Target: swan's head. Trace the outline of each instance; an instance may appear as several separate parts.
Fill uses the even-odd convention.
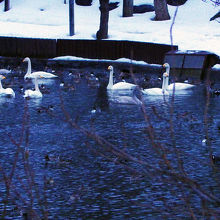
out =
[[[5,76],[1,75],[0,76],[0,80],[2,80],[6,78]]]
[[[112,71],[113,70],[113,66],[109,65],[111,66],[108,66],[108,70]]]
[[[30,61],[30,58],[26,57],[27,58],[24,58],[22,62],[26,62]]]
[[[170,69],[170,67],[169,63],[165,63],[164,62],[163,67],[167,69],[166,70]]]

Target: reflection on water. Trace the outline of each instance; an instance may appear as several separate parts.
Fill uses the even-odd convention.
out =
[[[35,179],[43,198],[46,189],[48,211],[52,219],[143,219],[162,216],[154,208],[163,206],[162,197],[167,199],[171,202],[177,202],[164,184],[158,179],[153,181],[149,178],[135,178],[130,171],[117,164],[118,158],[110,158],[95,153],[98,148],[96,143],[83,135],[80,131],[74,129],[68,124],[64,122],[62,104],[72,119],[77,121],[79,125],[94,130],[108,141],[118,147],[152,165],[158,166],[159,159],[156,151],[152,148],[147,131],[150,122],[155,131],[154,136],[155,140],[163,145],[168,157],[175,167],[177,165],[173,145],[173,141],[170,131],[170,122],[172,118],[176,148],[177,146],[184,164],[185,171],[206,186],[216,187],[216,183],[213,179],[213,173],[210,171],[208,149],[200,144],[205,135],[204,114],[206,100],[201,87],[190,92],[176,95],[173,102],[172,97],[159,97],[143,96],[144,107],[150,121],[146,122],[141,107],[134,105],[109,105],[109,95],[106,91],[106,87],[102,85],[97,88],[88,86],[85,79],[74,85],[75,90],[60,87],[60,79],[51,80],[47,83],[42,83],[47,87],[49,92],[44,94],[42,99],[32,100],[24,100],[20,86],[25,87],[23,79],[18,79],[13,84],[16,95],[15,99],[0,98],[0,140],[1,144],[0,159],[1,165],[7,172],[11,170],[15,155],[16,146],[14,142],[18,143],[22,140],[22,146],[29,155],[29,162],[34,169]],[[220,118],[219,112],[220,100],[217,96],[210,99],[208,115],[208,127],[213,151],[219,155],[219,132],[216,125]],[[28,199],[28,191],[24,186],[27,180],[23,160],[19,156],[13,183],[13,196],[17,190],[20,195],[11,197],[21,205],[18,198]],[[2,174],[0,174],[0,194],[3,199],[6,192]],[[11,207],[8,208],[9,217],[18,215],[17,211],[12,211],[15,206],[16,202],[11,202]],[[38,201],[34,201],[34,208],[40,212]],[[26,135],[21,139],[22,130],[25,126]],[[91,111],[94,107],[100,110],[91,115]],[[149,201],[153,203],[154,207],[150,205]],[[0,204],[0,211],[2,211],[2,204]],[[126,160],[120,162],[127,164]],[[137,96],[141,98],[138,92]]]

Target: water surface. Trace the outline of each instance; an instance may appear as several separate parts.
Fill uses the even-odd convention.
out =
[[[24,135],[21,146],[21,151],[29,152],[28,160],[35,179],[35,183],[32,189],[34,193],[33,207],[42,216],[41,203],[47,208],[50,219],[146,219],[163,215],[159,210],[164,205],[162,197],[171,203],[180,202],[177,196],[172,194],[172,190],[178,192],[179,188],[173,186],[159,178],[157,179],[137,176],[130,170],[122,166],[125,164],[142,172],[143,166],[126,161],[122,161],[113,154],[100,147],[97,143],[69,125],[65,120],[63,108],[67,111],[72,120],[76,120],[79,125],[96,133],[120,149],[156,167],[160,164],[161,160],[155,148],[153,148],[147,132],[149,125],[144,119],[143,110],[140,106],[112,104],[108,102],[108,95],[103,85],[99,87],[90,87],[85,77],[76,83],[70,79],[68,87],[60,87],[61,79],[55,79],[44,83],[43,98],[38,100],[27,100],[23,98],[24,89],[33,86],[32,81],[24,81],[22,77],[9,78],[7,82],[15,91],[16,95],[15,99],[5,98],[0,98],[0,164],[9,175],[15,160],[15,154],[17,147],[13,142],[19,143],[24,128]],[[215,180],[217,174],[212,171],[209,158],[210,148],[202,145],[202,141],[205,137],[207,128],[211,142],[210,146],[215,154],[220,154],[219,147],[219,131],[217,126],[220,119],[219,111],[220,101],[219,97],[210,97],[207,117],[209,122],[204,123],[204,114],[207,98],[202,85],[192,91],[182,94],[175,95],[174,102],[171,96],[165,99],[161,97],[151,97],[143,96],[144,108],[154,129],[155,141],[161,143],[166,151],[167,157],[175,168],[178,169],[177,156],[175,152],[174,143],[180,154],[185,171],[190,177],[196,180],[205,188],[212,187],[219,193],[217,184]],[[8,219],[21,219],[20,211],[30,203],[30,193],[25,186],[28,186],[27,176],[25,172],[24,159],[20,152],[16,166],[7,214]],[[5,198],[5,187],[2,174],[0,174],[0,211],[3,211],[3,198]],[[98,112],[92,115],[91,111],[95,105]],[[174,139],[172,139],[170,121],[172,121]],[[182,214],[170,209],[173,216]],[[51,158],[51,162],[44,159],[47,155]],[[39,192],[40,201],[36,192]]]

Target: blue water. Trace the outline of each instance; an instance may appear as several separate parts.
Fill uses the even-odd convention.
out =
[[[181,187],[170,182],[144,165],[118,158],[104,146],[100,146],[93,140],[80,132],[65,121],[63,107],[73,121],[77,121],[78,125],[95,132],[117,148],[145,162],[153,167],[163,167],[163,162],[159,156],[156,148],[152,146],[147,130],[149,125],[144,118],[143,111],[140,106],[112,104],[108,102],[108,95],[103,87],[92,87],[88,85],[85,77],[76,83],[69,78],[70,88],[60,87],[61,79],[42,81],[46,88],[43,98],[38,100],[24,100],[22,88],[32,87],[32,82],[24,81],[22,77],[8,77],[6,83],[15,90],[16,95],[15,99],[5,98],[0,98],[0,164],[6,174],[9,175],[15,160],[15,155],[17,148],[13,142],[19,143],[24,132],[11,188],[11,194],[7,208],[7,219],[21,219],[21,211],[25,212],[31,200],[30,190],[28,186],[32,185],[33,199],[33,208],[39,216],[43,216],[43,210],[47,210],[49,219],[155,219],[165,216],[165,210],[164,200],[173,207],[175,203],[178,210],[168,209],[169,217],[182,217],[186,215],[187,210],[180,199],[182,192]],[[172,166],[180,173],[178,166],[178,157],[174,150],[178,150],[185,171],[189,177],[197,181],[207,191],[211,187],[219,195],[218,180],[218,174],[214,172],[210,164],[209,154],[210,150],[209,146],[216,155],[220,155],[219,144],[219,133],[217,125],[220,120],[219,110],[220,104],[220,97],[210,97],[207,117],[208,119],[207,125],[210,141],[210,145],[203,146],[202,141],[205,136],[206,126],[204,122],[204,113],[207,100],[204,90],[204,86],[200,85],[190,93],[176,95],[173,102],[171,95],[168,99],[143,96],[144,108],[154,131],[154,141],[160,144]],[[0,177],[0,213],[3,212],[3,201],[6,197],[4,180],[1,172]],[[187,187],[183,189],[187,195],[192,193],[191,201],[195,210],[200,208],[200,200]],[[30,176],[26,174],[25,167],[29,168],[34,178],[34,183],[29,184]],[[170,124],[171,109],[173,110],[172,123],[174,134],[174,139],[172,139]],[[28,156],[28,167],[22,155],[25,151]],[[99,110],[94,114],[90,113],[94,105]],[[47,154],[52,159],[48,162],[44,159]],[[136,175],[130,168],[138,170]],[[198,216],[202,215],[198,212]]]

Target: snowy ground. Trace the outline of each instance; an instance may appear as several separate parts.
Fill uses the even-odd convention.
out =
[[[75,5],[75,36],[69,37],[68,14],[68,5],[63,4],[64,0],[11,0],[11,9],[7,12],[3,12],[4,2],[0,3],[0,36],[9,36],[38,38],[61,38],[84,39],[94,39],[99,26],[100,13],[98,8],[99,6],[99,0],[93,0],[93,5],[88,7]],[[220,23],[217,21],[208,21],[214,14],[218,12],[219,8],[213,5],[210,0],[205,1],[199,0],[189,0],[184,5],[179,7],[177,16],[173,30],[173,43],[179,46],[179,50],[206,50],[220,55]],[[120,40],[128,40],[150,42],[170,44],[170,28],[172,20],[166,21],[151,21],[154,16],[154,12],[150,12],[142,14],[135,14],[131,18],[122,18],[122,4],[123,0],[119,0],[121,5],[116,9],[110,12],[109,29],[109,39]],[[148,3],[153,4],[153,0],[134,0],[134,5]],[[177,7],[169,6],[169,12],[172,18]]]

